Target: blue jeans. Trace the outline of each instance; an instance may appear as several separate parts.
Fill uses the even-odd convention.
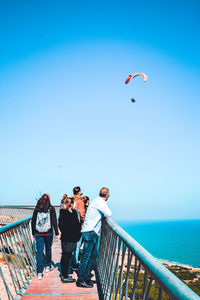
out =
[[[74,267],[78,266],[79,262],[78,257],[79,259],[79,253],[82,242],[82,235],[80,239],[77,243],[76,248],[76,249],[73,253],[71,260],[71,264],[73,268]]]
[[[37,255],[36,253],[37,269],[37,273],[42,273],[44,268],[44,262],[46,267],[51,265],[51,250],[53,238],[53,234],[49,235],[41,235],[35,234],[36,243]],[[44,245],[45,247],[45,263],[44,260],[44,254],[43,256],[44,249]]]
[[[97,259],[98,255],[98,236],[95,231],[91,231],[89,232],[83,232],[82,235],[83,240],[84,244],[83,250],[79,267],[77,274],[78,276],[78,281],[80,282],[90,280],[92,276],[91,271],[95,269]]]

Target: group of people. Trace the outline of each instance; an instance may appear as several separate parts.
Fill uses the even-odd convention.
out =
[[[55,241],[58,241],[60,236],[62,253],[60,262],[61,272],[61,279],[63,283],[68,283],[75,282],[75,280],[70,274],[76,271],[77,275],[76,285],[79,287],[92,288],[94,283],[92,271],[95,270],[98,254],[98,238],[100,234],[101,226],[101,221],[103,217],[111,216],[112,213],[106,202],[109,197],[109,189],[105,187],[100,189],[99,196],[90,203],[89,197],[83,195],[80,187],[78,186],[73,188],[73,196],[69,197],[65,193],[61,201],[58,222],[57,220],[55,208],[51,205],[49,194],[43,194],[41,198],[38,200],[33,213],[32,222],[32,235],[36,242],[37,279],[42,279],[44,267],[46,272],[53,270],[51,249],[53,240],[53,235],[55,232]],[[81,256],[79,256],[81,245],[83,246]],[[44,254],[44,247],[45,249],[45,257]]]

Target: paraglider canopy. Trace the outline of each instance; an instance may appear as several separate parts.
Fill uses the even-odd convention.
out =
[[[146,83],[147,79],[147,75],[143,73],[131,73],[127,78],[126,77],[125,84],[127,84],[131,81],[130,80],[138,76],[141,76]]]

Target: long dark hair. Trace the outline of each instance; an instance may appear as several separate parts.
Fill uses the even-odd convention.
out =
[[[41,212],[46,212],[51,209],[52,209],[52,206],[50,202],[50,195],[45,193],[46,194],[43,194],[39,200],[38,200],[36,205],[35,210]]]

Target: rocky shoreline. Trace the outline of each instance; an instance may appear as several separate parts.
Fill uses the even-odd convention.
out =
[[[174,266],[178,266],[184,268],[190,269],[194,270],[193,269],[197,271],[200,271],[200,267],[195,267],[190,265],[184,264],[182,264],[178,262],[171,262],[167,260],[159,259],[159,260],[163,265]]]

